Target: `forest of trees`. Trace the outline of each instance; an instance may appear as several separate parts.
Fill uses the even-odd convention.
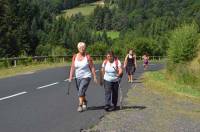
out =
[[[84,16],[81,14],[77,14],[69,18],[57,17],[62,10],[76,6],[82,3],[93,2],[96,0],[18,0],[0,0],[0,58],[7,57],[51,55],[55,55],[72,54],[76,49],[76,44],[80,41],[84,41],[89,45],[88,50],[92,52],[92,54],[101,54],[105,53],[107,49],[111,48],[120,55],[125,55],[127,48],[134,48],[139,56],[144,52],[147,52],[152,55],[166,55],[168,44],[169,32],[177,27],[181,26],[183,24],[189,24],[194,23],[198,26],[200,26],[200,2],[197,0],[105,0],[105,6],[98,6],[90,16]],[[120,32],[120,37],[113,40],[107,37],[106,31],[115,31]],[[100,31],[104,33],[101,34],[97,33]],[[95,48],[97,50],[91,50]]]

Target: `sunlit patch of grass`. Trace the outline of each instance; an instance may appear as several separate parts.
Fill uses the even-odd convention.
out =
[[[200,98],[200,90],[197,89],[192,87],[191,85],[181,84],[172,76],[165,76],[167,75],[165,71],[157,71],[155,72],[149,72],[145,73],[144,77],[145,81],[144,82],[146,87],[154,88],[158,89],[163,92],[167,92],[165,91],[168,90],[171,92],[174,92],[185,96],[194,97]]]
[[[62,63],[44,63],[42,64],[35,64],[26,66],[20,65],[16,67],[5,68],[1,68],[0,71],[0,78],[10,77],[13,76],[26,73],[29,72],[34,72],[38,70],[48,69],[49,68],[60,67],[65,66],[70,64]]]
[[[103,2],[101,1],[97,1],[99,2],[96,2],[88,4],[82,4],[77,7],[75,7],[71,9],[64,10],[61,15],[60,15],[57,17],[61,16],[66,17],[64,18],[71,17],[73,15],[80,13],[84,16],[88,16],[89,15],[93,12],[96,7],[96,6],[101,5],[103,6]]]
[[[115,39],[119,38],[120,33],[117,31],[107,31],[106,34],[107,32],[107,37],[112,38],[110,39]],[[99,31],[96,33],[102,35],[104,33],[101,31]]]
[[[200,52],[198,52],[198,56],[190,63],[189,67],[195,76],[197,76],[200,80]]]

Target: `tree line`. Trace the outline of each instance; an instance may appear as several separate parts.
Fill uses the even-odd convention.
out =
[[[137,0],[105,0],[105,6],[97,6],[92,14],[88,16],[84,16],[80,13],[66,19],[57,15],[63,10],[67,8],[71,8],[79,4],[84,3],[92,2],[96,0],[16,0],[0,0],[0,57],[28,56],[43,55],[56,55],[71,54],[76,51],[76,44],[80,41],[86,42],[88,46],[88,50],[93,54],[104,54],[108,48],[112,48],[118,55],[125,55],[127,48],[134,48],[137,54],[140,55],[144,52],[147,52],[152,55],[166,55],[169,44],[168,40],[169,38],[169,32],[184,24],[196,23],[197,27],[200,25],[200,5],[197,0]],[[113,40],[107,36],[107,31],[113,31],[120,32],[119,38]]]

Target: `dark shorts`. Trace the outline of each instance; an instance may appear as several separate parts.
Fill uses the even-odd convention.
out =
[[[144,61],[144,65],[148,65],[148,61]]]
[[[133,75],[136,69],[135,67],[131,66],[132,67],[128,66],[126,68],[126,73],[129,75]]]
[[[91,78],[83,78],[79,79],[76,79],[76,85],[78,92],[78,96],[80,97],[81,96],[85,96],[85,93],[87,89],[90,82]]]

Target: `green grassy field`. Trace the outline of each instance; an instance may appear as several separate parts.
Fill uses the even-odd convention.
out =
[[[71,9],[65,10],[62,12],[61,16],[66,17],[64,18],[71,17],[73,15],[80,13],[85,16],[90,15],[94,10],[97,5],[103,5],[102,1],[98,1],[98,2],[87,4],[82,4],[77,7]]]
[[[189,85],[182,84],[180,83],[176,80],[170,79],[170,77],[167,77],[166,71],[157,71],[155,72],[148,72],[144,74],[144,82],[146,87],[149,87],[166,93],[166,91],[176,93],[180,95],[182,95],[190,97],[195,97],[200,99],[200,89],[194,88],[193,86]]]

